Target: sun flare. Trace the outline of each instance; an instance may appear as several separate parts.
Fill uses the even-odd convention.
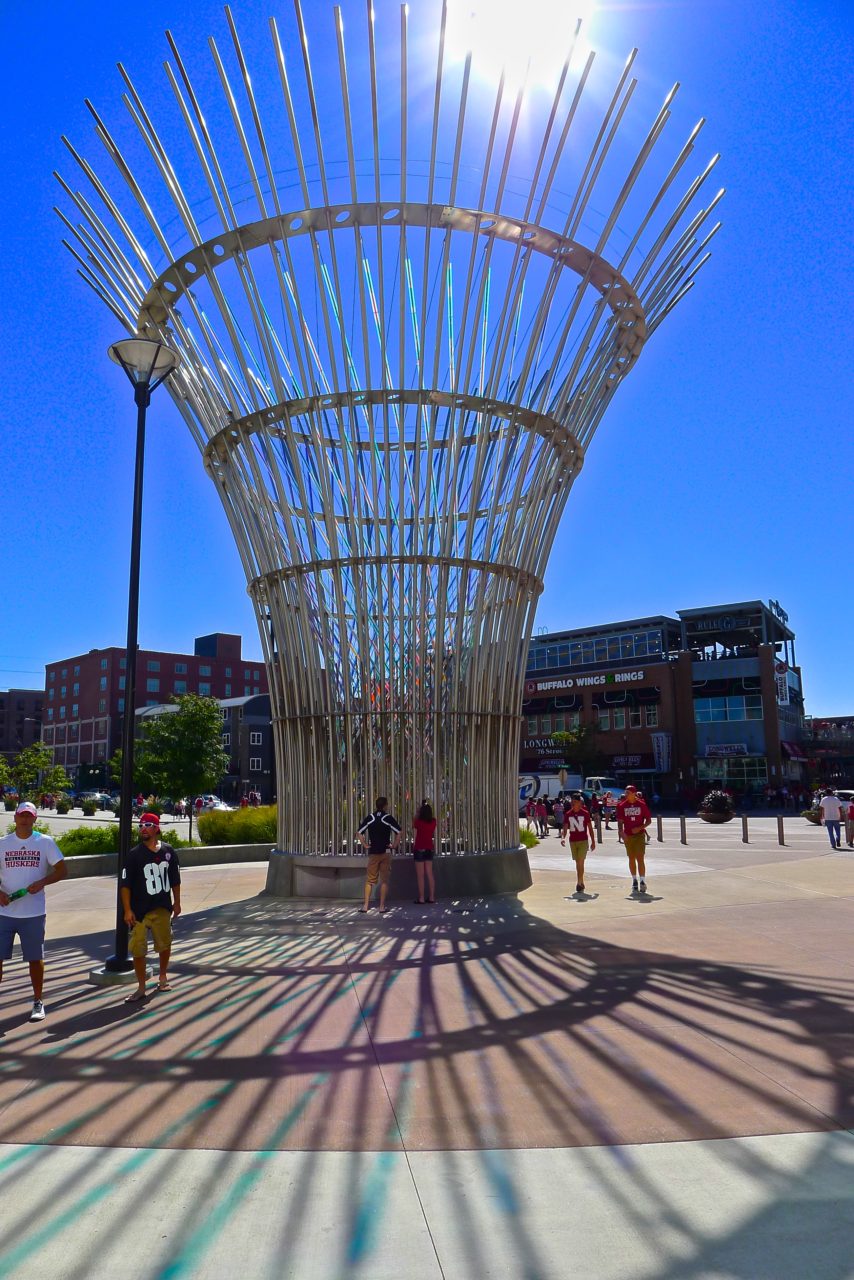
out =
[[[461,60],[471,51],[473,75],[497,81],[503,72],[508,85],[515,88],[527,81],[530,86],[554,88],[573,42],[577,24],[581,20],[581,32],[575,42],[575,57],[586,56],[590,48],[583,36],[595,7],[594,0],[500,0],[448,0],[446,45],[449,57]]]

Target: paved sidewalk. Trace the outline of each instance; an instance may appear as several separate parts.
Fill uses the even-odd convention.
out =
[[[835,1280],[854,1274],[854,1109],[852,1068],[854,992],[854,856],[831,854],[823,831],[807,826],[779,850],[774,820],[759,820],[751,846],[740,844],[740,826],[690,826],[688,845],[650,846],[648,897],[632,900],[622,851],[612,831],[589,863],[586,895],[577,898],[567,853],[551,838],[533,850],[534,886],[520,898],[401,907],[365,918],[341,904],[294,904],[260,897],[264,866],[200,868],[185,873],[185,914],[176,926],[174,989],[135,1011],[84,980],[91,962],[109,950],[113,881],[69,881],[52,890],[46,1023],[30,1025],[24,968],[16,956],[0,985],[0,1276],[78,1278],[230,1277],[367,1278],[683,1280],[687,1277]]]

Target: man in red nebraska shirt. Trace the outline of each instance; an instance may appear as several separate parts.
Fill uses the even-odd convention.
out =
[[[638,797],[636,787],[632,784],[627,784],[624,797],[616,805],[616,815],[623,837],[632,877],[632,893],[646,893],[645,866],[646,830],[651,821],[651,813],[645,801]]]

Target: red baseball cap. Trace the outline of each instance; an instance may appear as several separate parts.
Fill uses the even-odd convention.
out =
[[[141,826],[145,824],[152,825],[159,827],[160,825],[160,818],[156,813],[149,812],[142,814],[139,821]]]

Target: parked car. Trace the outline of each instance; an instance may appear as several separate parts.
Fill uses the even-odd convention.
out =
[[[199,797],[202,799],[201,812],[216,810],[220,810],[231,811],[233,807],[223,801],[215,795],[210,794]]]
[[[98,791],[86,791],[78,794],[74,800],[74,805],[81,808],[84,801],[90,800],[95,802],[97,808],[103,810],[111,807],[112,803],[110,795],[106,793]]]

